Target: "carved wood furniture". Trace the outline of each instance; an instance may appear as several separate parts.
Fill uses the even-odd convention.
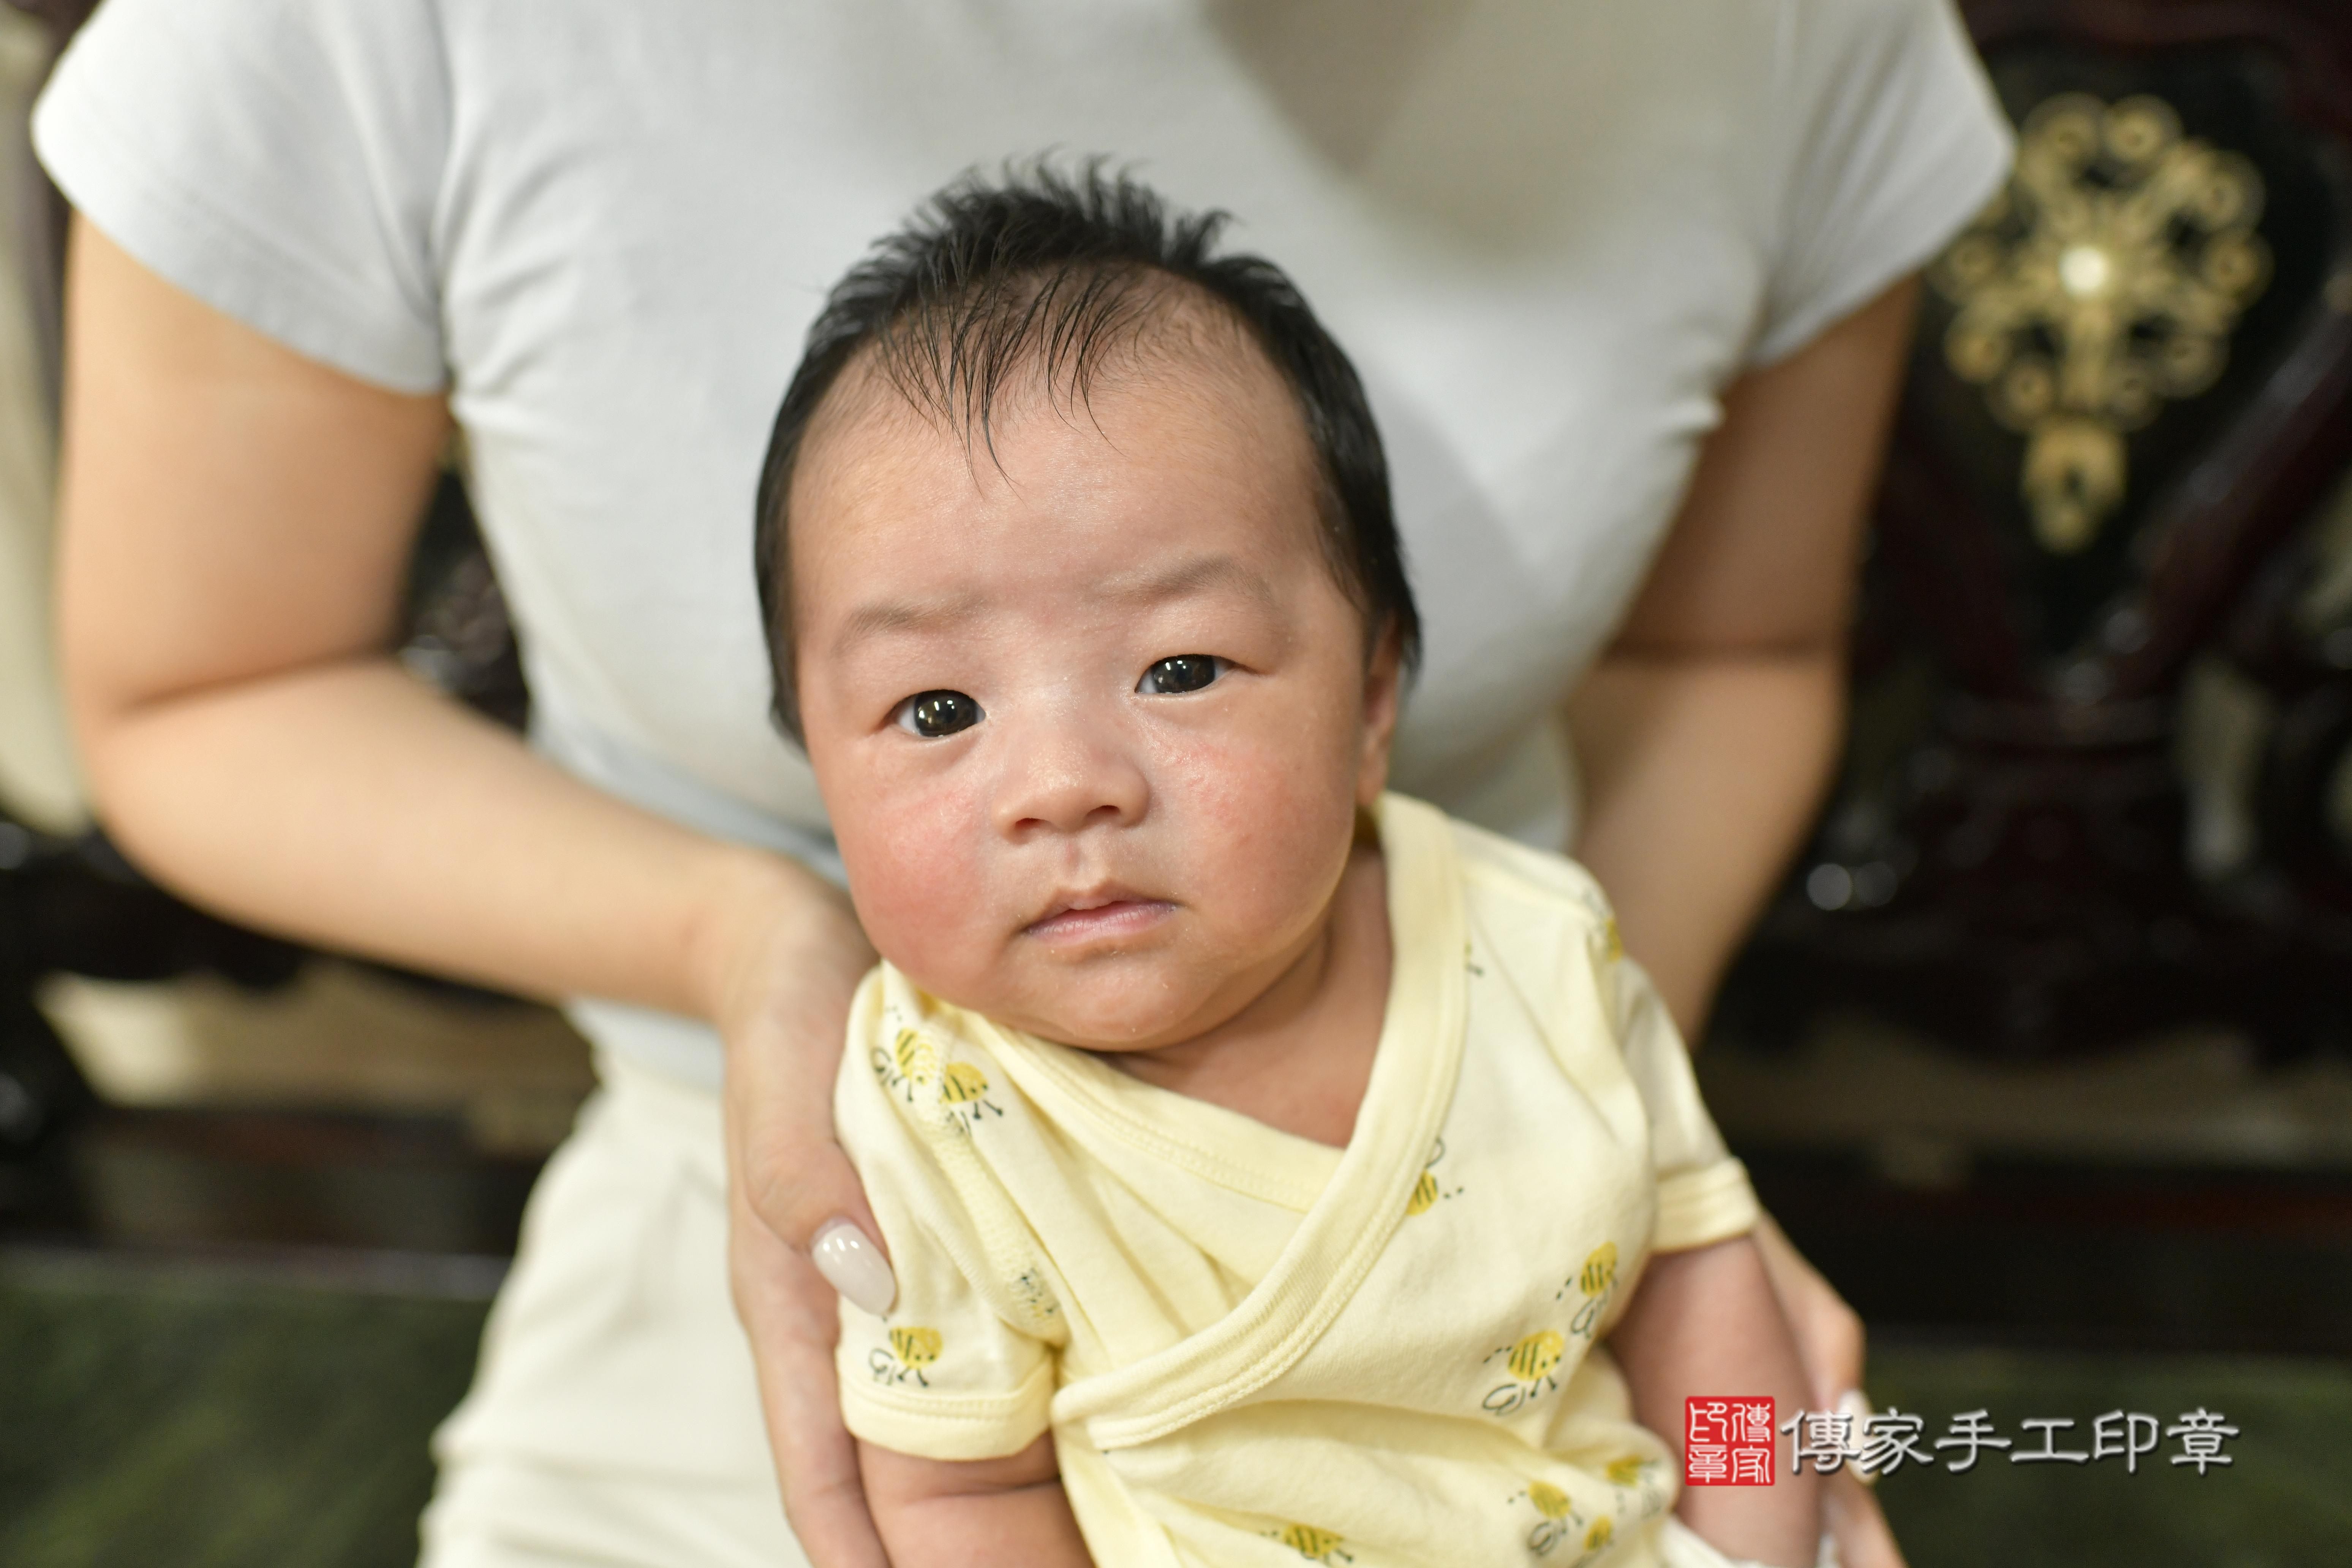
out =
[[[1963,8],[2021,139],[2010,187],[1929,268],[1918,342],[1882,498],[1855,649],[1856,723],[1843,779],[1811,849],[1740,964],[1727,1003],[1733,1022],[1784,1032],[1822,1005],[1853,1003],[1949,1043],[2005,1057],[2079,1051],[2194,1021],[2242,1027],[2276,1052],[2342,1036],[2352,1020],[2352,8],[2331,0],[1977,0]],[[2232,693],[2234,720],[2202,743],[2242,743],[2242,776],[2191,797],[2179,761],[2189,690]]]

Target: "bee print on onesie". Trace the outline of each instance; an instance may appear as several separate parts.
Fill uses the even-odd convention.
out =
[[[1489,1390],[1481,1406],[1492,1415],[1505,1416],[1559,1387],[1557,1371],[1566,1352],[1566,1340],[1557,1330],[1544,1329],[1528,1333],[1509,1346],[1499,1348],[1485,1359],[1489,1364],[1500,1357],[1509,1379]]]
[[[1590,1253],[1576,1274],[1564,1282],[1555,1300],[1567,1300],[1573,1291],[1583,1299],[1570,1322],[1570,1331],[1589,1341],[1614,1297],[1618,1281],[1618,1249],[1613,1242],[1605,1241]]]
[[[899,1027],[892,1046],[887,1048],[877,1045],[872,1051],[872,1068],[885,1087],[902,1095],[908,1104],[915,1103],[917,1089],[927,1089],[938,1081],[940,1063],[937,1049],[912,1028]]]
[[[1625,1455],[1609,1462],[1601,1472],[1614,1489],[1617,1512],[1646,1519],[1664,1513],[1668,1500],[1664,1465],[1655,1459],[1637,1455]]]
[[[1587,1522],[1564,1489],[1545,1480],[1534,1480],[1520,1493],[1514,1495],[1513,1502],[1525,1499],[1538,1516],[1526,1539],[1530,1553],[1538,1558],[1547,1557],[1564,1542],[1580,1537]]]
[[[1444,1139],[1439,1139],[1409,1195],[1405,1211],[1408,1218],[1425,1213],[1442,1200],[1460,1195],[1465,1189],[1459,1185],[1447,1189],[1436,1169],[1445,1157],[1446,1150]]]
[[[1299,1523],[1292,1523],[1267,1533],[1269,1538],[1296,1552],[1304,1560],[1334,1568],[1355,1560],[1345,1549],[1342,1537],[1332,1531]]]
[[[979,1067],[968,1062],[950,1062],[940,1070],[940,1100],[967,1132],[973,1131],[989,1113],[1002,1119],[1005,1111],[986,1097],[991,1085]]]
[[[877,1046],[872,1052],[872,1068],[886,1088],[903,1096],[908,1105],[918,1104],[918,1091],[936,1091],[938,1102],[947,1109],[961,1128],[969,1133],[986,1115],[1003,1116],[1003,1110],[987,1098],[990,1082],[979,1066],[967,1062],[941,1062],[937,1048],[916,1030],[901,1026],[888,1049]]]
[[[1049,1285],[1035,1267],[1024,1269],[1013,1278],[1011,1283],[1012,1293],[1033,1321],[1043,1324],[1058,1315],[1058,1304]]]
[[[943,1348],[943,1338],[938,1330],[919,1325],[889,1329],[887,1347],[876,1347],[869,1355],[869,1369],[877,1382],[896,1386],[911,1381],[927,1389],[929,1385],[924,1370],[937,1363]]]

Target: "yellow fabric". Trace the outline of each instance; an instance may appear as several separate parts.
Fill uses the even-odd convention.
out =
[[[1630,1422],[1622,1383],[1595,1340],[1610,1327],[1649,1251],[1697,1247],[1747,1231],[1758,1216],[1752,1194],[1701,1105],[1682,1045],[1639,968],[1623,959],[1604,901],[1582,870],[1391,795],[1380,810],[1395,961],[1383,1032],[1353,1139],[1342,1152],[1144,1084],[1097,1058],[1008,1031],[922,994],[886,965],[861,987],[836,1099],[836,1119],[887,1239],[901,1290],[887,1321],[845,1306],[839,1359],[845,1416],[859,1436],[902,1452],[951,1460],[1008,1454],[1053,1431],[1067,1492],[1097,1561],[1128,1565],[1501,1563],[1536,1554],[1570,1563],[1653,1564],[1675,1488],[1664,1445]]]

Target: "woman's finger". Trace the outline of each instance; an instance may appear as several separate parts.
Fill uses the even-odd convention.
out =
[[[769,1053],[753,1045],[730,1052],[728,1100],[730,1179],[765,1230],[793,1250],[813,1259],[840,1292],[871,1313],[887,1312],[895,1293],[887,1254],[857,1175],[835,1137],[831,1116],[833,1068],[838,1047],[824,1064],[821,1087],[812,1088],[805,1064],[788,1049]]]
[[[834,1360],[842,1296],[872,1312],[887,1310],[896,1287],[858,1177],[833,1135],[831,1108],[851,996],[875,957],[844,901],[822,889],[815,897],[785,900],[731,945],[719,968],[714,1010],[728,1053],[723,1102],[730,1215],[730,1274],[735,1304],[751,1344],[770,1442],[788,1519],[814,1568],[887,1568],[866,1500],[854,1443],[841,1418]]]
[[[815,1268],[842,1297],[873,1316],[886,1316],[896,1298],[896,1281],[886,1255],[853,1220],[842,1216],[826,1222],[817,1231],[809,1254]]]
[[[1855,1421],[1855,1441],[1867,1401],[1860,1394],[1867,1340],[1862,1321],[1822,1275],[1808,1263],[1768,1215],[1758,1226],[1757,1239],[1776,1294],[1795,1334],[1815,1409],[1846,1414]],[[1850,1468],[1832,1473],[1823,1493],[1824,1526],[1835,1543],[1839,1568],[1905,1568],[1903,1555],[1874,1493]]]
[[[784,910],[772,928],[756,933],[740,944],[721,984],[720,1031],[728,1047],[724,1100],[730,1178],[772,1236],[803,1255],[812,1252],[820,1234],[845,1220],[856,1227],[870,1253],[842,1237],[831,1251],[836,1270],[866,1283],[865,1299],[873,1297],[873,1258],[887,1258],[859,1181],[835,1138],[832,1119],[833,1092],[851,998],[876,957],[846,908],[829,897]]]
[[[1843,1407],[1847,1395],[1863,1385],[1866,1336],[1862,1321],[1828,1281],[1804,1259],[1768,1215],[1759,1224],[1755,1237],[1776,1295],[1794,1333],[1814,1408],[1832,1412]]]
[[[1826,1528],[1836,1544],[1838,1568],[1906,1568],[1904,1558],[1874,1493],[1846,1470],[1834,1474],[1822,1492]]]
[[[840,1417],[833,1353],[839,1325],[834,1290],[808,1260],[767,1228],[737,1190],[730,1203],[730,1267],[736,1305],[753,1349],[765,1418],[787,1518],[814,1568],[887,1568],[887,1559],[866,1505],[853,1442]]]
[[[837,1289],[866,1310],[886,1311],[896,1289],[856,1175],[833,1137],[829,1093],[807,1093],[789,1050],[768,1054],[754,1046],[731,1052],[728,1101],[731,1279],[737,1308],[751,1344],[772,1453],[789,1521],[815,1568],[877,1568],[886,1561],[866,1502],[853,1440],[842,1423],[833,1355],[839,1328]],[[850,1264],[838,1284],[819,1270],[817,1256]],[[761,1065],[736,1074],[731,1064],[756,1059]]]

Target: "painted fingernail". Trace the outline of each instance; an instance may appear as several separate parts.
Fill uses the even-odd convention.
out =
[[[816,1268],[846,1300],[877,1318],[887,1313],[896,1298],[896,1280],[889,1265],[880,1249],[853,1222],[837,1218],[822,1226],[813,1243],[810,1255]]]
[[[1874,1412],[1868,1396],[1857,1387],[1845,1392],[1838,1401],[1838,1413],[1849,1418],[1853,1437],[1858,1441],[1868,1429],[1868,1424]],[[1857,1465],[1851,1470],[1867,1486],[1875,1486],[1877,1479],[1876,1470],[1864,1468]]]

